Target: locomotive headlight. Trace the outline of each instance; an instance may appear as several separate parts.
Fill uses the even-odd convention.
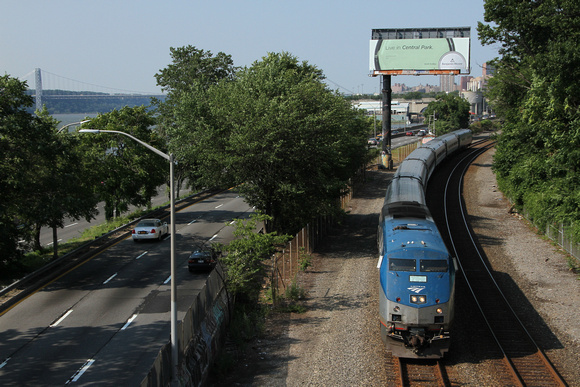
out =
[[[416,304],[422,304],[426,303],[426,296],[422,295],[411,295],[410,298],[410,302]]]
[[[440,308],[437,308],[436,311],[437,314],[442,314],[443,312],[444,311]]]

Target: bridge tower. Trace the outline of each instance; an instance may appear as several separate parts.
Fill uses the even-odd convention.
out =
[[[36,92],[35,90],[36,98],[36,110],[40,111],[42,108],[42,86],[41,69],[39,68],[35,68],[35,86]]]

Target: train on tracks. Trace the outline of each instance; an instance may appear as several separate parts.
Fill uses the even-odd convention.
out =
[[[452,154],[472,143],[472,132],[467,129],[461,129],[435,138],[413,151],[399,166],[387,190],[385,200],[380,214],[377,240],[379,252],[380,289],[379,304],[380,334],[387,350],[397,357],[430,359],[443,357],[449,350],[454,311],[456,261],[449,253],[426,204],[425,196],[428,181],[437,166]]]

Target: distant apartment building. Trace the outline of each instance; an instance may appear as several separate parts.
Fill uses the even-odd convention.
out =
[[[457,90],[457,86],[455,83],[455,75],[449,74],[443,74],[445,75],[440,75],[440,91],[445,92],[452,92]]]
[[[408,90],[408,87],[404,84],[398,83],[394,83],[396,84],[391,85],[391,89],[393,93],[395,93],[399,94],[404,92]]]
[[[428,85],[430,84],[424,85],[421,84],[413,87],[409,90],[425,93],[437,92],[441,90],[440,89],[438,86]]]
[[[471,76],[462,76],[460,79],[460,89],[461,91],[468,90],[468,84],[471,79],[473,79],[473,77]]]

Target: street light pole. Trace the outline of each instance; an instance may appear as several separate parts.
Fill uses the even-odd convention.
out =
[[[170,330],[171,350],[172,376],[173,382],[177,381],[178,350],[177,335],[177,309],[176,300],[177,298],[175,264],[175,239],[176,234],[175,217],[174,165],[174,158],[173,153],[167,154],[162,152],[148,144],[125,132],[111,130],[81,129],[79,133],[114,133],[124,135],[132,139],[145,147],[155,153],[169,161],[170,165],[170,219],[171,227],[170,256],[171,268],[170,272],[171,280],[170,286],[171,290],[171,326]]]
[[[90,121],[91,120],[82,120],[84,121],[70,123],[66,125],[57,130],[57,133],[59,133],[63,131],[65,129],[73,125],[80,125]]]

